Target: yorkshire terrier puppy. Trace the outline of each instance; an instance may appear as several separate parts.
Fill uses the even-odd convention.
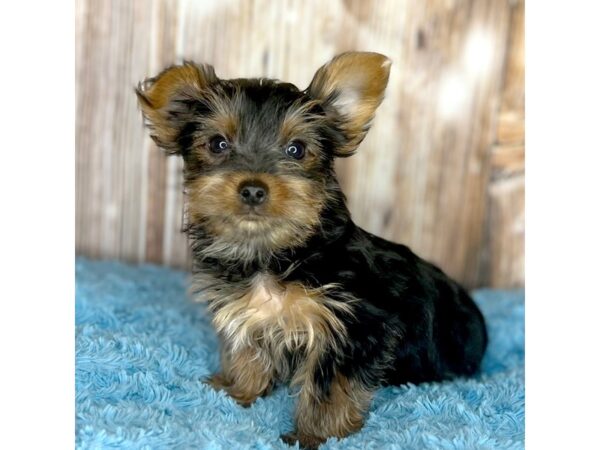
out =
[[[221,371],[207,381],[216,388],[224,390],[244,407],[269,392],[275,383],[288,382],[298,390],[295,430],[281,437],[289,444],[298,441],[303,448],[316,448],[329,437],[343,437],[360,429],[374,391],[382,385],[436,381],[476,373],[488,342],[484,318],[466,291],[438,268],[415,255],[408,247],[375,236],[354,225],[334,172],[334,158],[352,156],[366,134],[384,94],[390,71],[390,59],[376,53],[350,52],[339,55],[318,70],[306,91],[291,84],[268,79],[219,79],[210,65],[188,63],[172,67],[141,83],[136,93],[153,140],[170,154],[180,155],[184,161],[187,227],[194,259],[194,281],[201,298],[207,300],[213,323],[221,341]]]

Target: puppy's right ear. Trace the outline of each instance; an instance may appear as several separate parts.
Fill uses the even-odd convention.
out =
[[[183,129],[192,117],[194,109],[198,101],[202,98],[203,92],[209,85],[218,81],[213,67],[209,65],[199,65],[186,62],[182,65],[173,66],[165,70],[155,77],[147,79],[139,83],[136,93],[143,115],[151,131],[151,137],[157,144],[171,154],[180,153],[178,139]]]

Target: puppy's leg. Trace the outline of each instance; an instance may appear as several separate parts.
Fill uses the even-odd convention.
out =
[[[272,387],[273,381],[273,373],[271,365],[269,361],[259,349],[247,347],[234,353],[224,350],[221,354],[222,373],[213,374],[206,382],[218,390],[224,390],[242,406],[247,407],[251,405],[257,398],[268,393]]]
[[[359,383],[352,381],[341,375],[337,375],[332,382],[329,389],[325,392],[312,383],[303,386],[299,398],[296,413],[296,431],[281,437],[284,441],[292,446],[297,440],[302,448],[309,449],[316,449],[322,443],[332,436],[341,438],[359,430],[363,424],[363,417],[369,406],[372,396],[372,391],[364,388]]]

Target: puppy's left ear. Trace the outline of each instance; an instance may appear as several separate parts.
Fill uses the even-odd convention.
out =
[[[348,52],[337,56],[317,71],[306,92],[313,98],[320,100],[327,114],[337,123],[345,137],[345,141],[335,149],[336,156],[346,157],[352,155],[365,136],[375,115],[375,111],[383,99],[389,76],[391,60],[385,56],[377,53],[365,52]]]

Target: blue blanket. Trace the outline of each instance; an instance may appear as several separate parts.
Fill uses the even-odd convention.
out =
[[[285,386],[279,388],[246,410],[221,393],[198,381],[219,368],[217,341],[204,305],[192,303],[186,295],[187,277],[185,273],[150,265],[132,266],[114,262],[95,262],[79,259],[76,265],[76,446],[81,449],[115,448],[152,449],[290,449],[278,437],[292,429],[294,400]],[[524,448],[524,292],[479,290],[473,294],[488,321],[490,344],[484,360],[482,374],[472,379],[461,379],[450,382],[384,388],[377,392],[361,431],[343,440],[329,439],[322,449],[458,449]]]

